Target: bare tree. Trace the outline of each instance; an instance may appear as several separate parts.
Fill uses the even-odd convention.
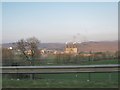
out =
[[[37,38],[33,37],[30,38],[26,39],[27,40],[22,39],[17,42],[17,48],[22,52],[26,59],[27,60],[29,60],[33,66],[34,64],[35,59],[39,56],[38,45],[39,47],[40,42]]]
[[[12,51],[12,50],[6,48],[2,48],[2,65],[11,65],[15,62],[13,61],[14,59],[14,55]]]

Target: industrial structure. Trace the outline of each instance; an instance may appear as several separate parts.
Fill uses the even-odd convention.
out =
[[[70,54],[78,54],[80,51],[79,47],[80,49],[80,47],[79,43],[75,42],[66,42],[65,49],[65,53]]]

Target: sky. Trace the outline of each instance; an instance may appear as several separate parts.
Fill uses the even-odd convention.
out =
[[[5,2],[3,3],[2,4],[2,43],[15,42],[23,38],[24,39],[31,37],[35,37],[39,39],[41,42],[46,43],[56,43],[54,42],[64,43],[68,41],[77,41],[81,42],[86,41],[109,41],[118,40],[118,3],[116,2],[15,2]]]

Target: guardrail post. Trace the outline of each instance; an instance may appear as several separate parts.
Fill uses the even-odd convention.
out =
[[[91,73],[89,71],[88,76],[89,74],[88,78],[89,76],[89,81],[91,81]]]
[[[34,75],[30,74],[30,80],[33,80],[33,76]]]
[[[109,73],[109,81],[111,81],[111,74],[113,73],[109,72],[108,75]]]

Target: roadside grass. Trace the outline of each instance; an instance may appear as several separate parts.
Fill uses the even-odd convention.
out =
[[[28,79],[30,78],[24,79],[19,79],[19,80],[16,78],[13,79],[9,78],[4,78],[3,76],[3,82],[2,84],[3,88],[97,88],[95,87],[100,88],[117,88],[118,86],[118,73],[90,73],[90,81],[89,78],[89,73],[78,73],[74,74],[39,74],[34,76],[37,77],[33,80]]]
[[[16,80],[11,80],[13,81],[9,80],[3,80],[3,88],[97,88],[95,87],[100,88],[116,88],[118,87],[118,83],[117,82],[101,81],[88,81],[90,82],[86,81],[72,80],[67,80],[61,79],[57,80],[47,79],[48,80],[44,79],[40,79],[42,80],[18,80],[20,81]]]
[[[113,81],[117,81],[118,77],[118,73],[76,73],[72,74],[41,74],[37,77],[40,77],[44,79],[53,79],[54,76],[54,79],[65,79],[76,80],[74,79],[79,80],[80,80],[84,81],[85,79],[85,81],[89,79],[89,74],[92,81],[93,79],[93,81],[96,80],[109,80],[109,76],[111,75],[111,80]]]

